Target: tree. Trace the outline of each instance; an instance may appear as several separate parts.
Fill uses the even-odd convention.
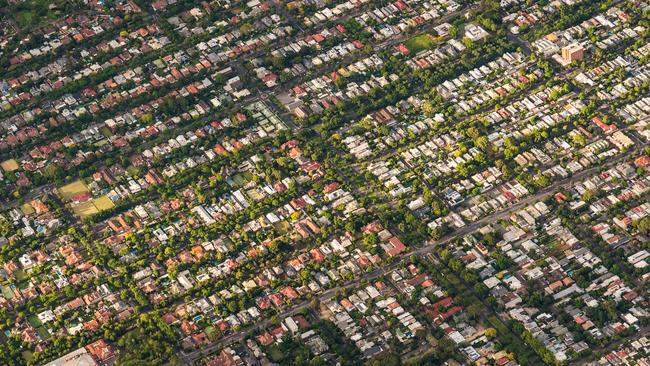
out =
[[[120,338],[117,344],[121,350],[120,355],[116,363],[119,366],[156,365],[179,365],[181,364],[177,357],[173,346],[178,343],[178,337],[172,328],[160,319],[158,315],[153,313],[142,315],[136,322],[135,329]]]
[[[457,27],[455,26],[451,26],[448,31],[449,34],[451,38],[456,38],[458,35],[459,31]]]
[[[274,56],[271,58],[271,62],[274,68],[280,70],[284,69],[286,65],[286,58],[282,56]]]
[[[12,223],[7,220],[2,216],[0,216],[0,236],[6,236],[12,231],[13,227]]]
[[[399,356],[391,352],[385,352],[375,358],[368,363],[369,366],[396,366],[403,365]]]
[[[575,133],[572,135],[572,139],[573,143],[579,146],[583,146],[585,145],[587,141],[586,138],[583,134],[579,133]]]
[[[144,124],[150,124],[153,120],[153,116],[149,113],[145,113],[140,117],[140,121]]]
[[[470,171],[468,164],[464,163],[462,163],[457,165],[456,169],[459,175],[463,177],[467,177],[469,175]]]
[[[250,23],[246,23],[241,26],[240,26],[239,30],[242,34],[246,34],[250,33],[253,29],[253,27]]]
[[[501,172],[505,179],[507,179],[511,177],[513,173],[511,168],[508,165],[504,164],[501,167]]]
[[[596,192],[594,190],[588,189],[590,190],[586,190],[582,195],[582,200],[586,202],[590,202],[594,197]]]
[[[519,150],[518,147],[514,146],[509,146],[504,149],[504,155],[505,159],[510,160],[512,160],[513,159],[515,155],[517,155]]]
[[[481,152],[479,152],[475,155],[474,160],[477,162],[482,165],[486,163],[487,162],[487,158],[485,153]]]
[[[550,179],[544,174],[538,174],[534,179],[534,184],[538,187],[545,187],[549,185],[550,183]]]
[[[467,309],[468,315],[473,319],[477,319],[481,313],[484,307],[483,304],[479,303],[472,303]]]
[[[298,220],[301,216],[301,212],[299,211],[295,211],[297,212],[293,212],[290,217],[291,217],[291,220],[294,221]]]
[[[633,224],[641,234],[642,233],[646,235],[650,233],[650,216],[647,216],[643,218],[633,223]]]
[[[370,234],[364,234],[363,241],[364,245],[368,248],[371,248],[375,246],[379,241],[377,234],[373,233],[368,233]]]
[[[489,144],[489,140],[484,136],[480,136],[476,138],[474,142],[476,146],[480,149],[485,152],[488,150]]]
[[[422,112],[426,115],[424,116],[431,117],[435,112],[435,110],[431,102],[427,101],[426,101],[422,103]]]

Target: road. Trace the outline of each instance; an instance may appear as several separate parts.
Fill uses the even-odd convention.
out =
[[[417,28],[413,32],[403,33],[396,37],[390,40],[373,46],[374,50],[393,46],[415,35],[429,31],[434,27],[446,21],[455,16],[460,15],[469,8],[464,8],[459,10],[445,15]],[[330,63],[322,67],[316,68],[310,72],[291,79],[282,85],[292,84],[293,85],[305,81],[317,74],[323,74],[340,68],[341,64],[352,63],[359,59],[363,54],[358,52],[334,63]],[[12,200],[0,201],[0,208],[3,209],[14,207],[21,202],[35,198],[55,188],[54,184],[51,183],[43,186],[32,188],[29,193],[20,200]],[[279,41],[272,44],[273,48],[279,48],[288,44],[308,34],[312,34],[327,27],[326,24],[320,24],[307,30],[300,28],[298,33],[293,36]],[[224,63],[224,67],[229,66],[238,69],[242,69],[244,63],[241,58],[249,59],[262,56],[267,53],[267,49],[263,49],[247,53],[242,54],[235,58]],[[261,94],[260,90],[253,90],[250,95],[236,102],[231,110],[237,110],[260,99]],[[295,131],[300,130],[302,127],[293,122],[293,118],[289,113],[278,108],[272,103],[268,103],[284,118],[290,117],[290,126]],[[351,18],[361,13],[367,7],[361,7],[351,12],[341,19],[341,21]],[[294,27],[298,22],[289,14],[285,10],[282,12]],[[279,86],[262,92],[266,93],[274,93]],[[275,2],[274,6],[278,8],[284,8]],[[206,118],[206,121],[214,116],[211,115]],[[241,75],[248,75],[244,71]]]
[[[375,52],[391,48],[413,37],[430,31],[435,27],[447,21],[456,16],[461,15],[471,7],[467,7],[462,9],[446,14],[427,23],[419,26],[408,32],[403,32],[396,36],[384,41],[377,43],[369,42]],[[362,52],[353,52],[342,58],[332,62],[326,63],[321,66],[315,67],[308,72],[291,78],[284,82],[268,89],[269,92],[278,90],[289,85],[294,85],[328,73],[339,69],[344,65],[349,65],[359,60]]]
[[[49,192],[55,188],[55,185],[52,183],[48,183],[48,184],[33,188],[26,194],[22,195],[20,199],[8,200],[0,200],[0,210],[4,211],[5,210],[17,207],[19,205],[23,202],[26,202],[41,196],[46,193]]]
[[[273,87],[266,89],[267,93],[277,95],[283,92],[283,88],[287,85],[296,85],[310,80],[320,75],[324,75],[337,70],[344,66],[348,66],[353,63],[359,60],[363,54],[362,52],[354,52],[334,62],[326,63],[319,67],[315,67],[308,72],[297,76],[292,77],[286,81]],[[375,53],[385,49],[389,49],[410,38],[430,31],[435,27],[451,19],[452,17],[461,15],[465,11],[474,7],[470,6],[459,10],[446,14],[423,25],[419,26],[410,32],[404,32],[388,40],[379,43],[371,44]],[[276,105],[276,103],[271,103],[277,112],[285,121],[289,119],[292,130],[297,131],[301,130],[304,126],[297,124],[294,120],[293,114],[289,112],[281,106]],[[352,125],[347,125],[348,128]]]
[[[624,343],[628,341],[646,336],[650,334],[650,326],[645,326],[647,327],[640,328],[640,330],[630,336],[619,339],[609,344],[605,347],[600,349],[592,350],[599,352],[603,355],[614,350],[619,346]],[[593,362],[593,356],[590,356],[575,362],[574,365],[577,366],[582,366],[591,365],[591,362]]]
[[[411,256],[424,256],[432,253],[437,246],[446,244],[456,239],[473,232],[485,225],[494,223],[502,219],[508,218],[512,213],[538,201],[543,200],[554,193],[560,188],[567,187],[604,169],[614,166],[639,151],[643,147],[629,150],[600,166],[596,166],[582,171],[566,179],[558,181],[534,194],[519,201],[506,209],[471,223],[438,240],[432,240],[422,247],[405,253],[396,258],[393,262],[383,267],[371,271],[356,279],[346,282],[342,285],[325,291],[314,297],[320,302],[326,302],[336,295],[337,291],[357,287],[362,280],[372,281],[382,277],[387,273],[398,267],[402,263],[408,261]],[[230,344],[243,340],[247,335],[266,328],[270,325],[270,319],[263,319],[253,325],[243,329],[236,333],[226,336],[211,344],[189,353],[180,351],[180,358],[187,364],[191,364],[198,359]],[[313,299],[308,299],[290,308],[282,311],[276,316],[280,319],[300,313],[304,309],[308,308]]]
[[[222,338],[206,347],[187,353],[180,351],[180,358],[187,364],[191,364],[203,355],[207,355],[230,344],[241,341],[248,335],[257,331],[267,328],[271,323],[270,319],[266,318],[245,329]],[[346,282],[344,285],[327,290],[319,294],[315,299],[321,302],[326,302],[335,296],[338,291],[345,289],[357,287],[363,279],[370,281],[381,277],[396,268],[408,256],[404,255],[399,260],[384,267],[376,269],[367,273],[362,277]],[[313,299],[309,299],[302,302],[289,309],[280,312],[277,317],[281,319],[298,314],[309,307]]]

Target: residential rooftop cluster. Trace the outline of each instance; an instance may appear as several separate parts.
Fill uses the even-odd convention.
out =
[[[0,0],[0,364],[5,365],[451,365],[649,365],[650,333],[650,145],[650,4],[644,1],[395,0],[271,0],[267,1],[111,0],[34,1]]]

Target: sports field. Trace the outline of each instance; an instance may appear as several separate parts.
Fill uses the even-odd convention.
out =
[[[89,192],[87,187],[80,179],[74,182],[59,188],[58,187],[58,191],[61,197],[65,200],[71,200],[75,196],[79,194]]]

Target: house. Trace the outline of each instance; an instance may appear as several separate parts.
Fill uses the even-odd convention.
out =
[[[464,36],[474,42],[478,41],[485,38],[489,36],[489,33],[486,31],[480,26],[473,23],[470,23],[465,26],[464,31]]]
[[[400,239],[395,236],[390,237],[385,243],[381,243],[383,248],[390,257],[395,257],[406,249],[406,246],[402,243]]]

